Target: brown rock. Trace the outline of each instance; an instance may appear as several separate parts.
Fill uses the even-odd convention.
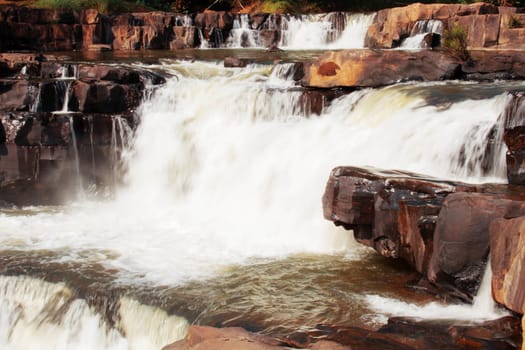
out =
[[[342,345],[338,343],[331,341],[323,341],[323,340],[314,344],[310,349],[313,350],[351,350],[352,348],[348,346]]]
[[[457,78],[459,71],[459,63],[454,59],[444,54],[433,51],[420,51],[416,52],[398,51],[347,50],[326,52],[316,62],[305,64],[305,77],[302,84],[311,87],[320,87],[324,88],[340,86],[349,87],[375,87],[387,85],[403,81],[413,80],[430,81]]]
[[[17,80],[15,81],[9,80],[7,81],[0,81],[0,110],[6,111],[7,110],[28,110],[32,102],[33,97],[29,95],[29,89],[30,85],[27,81],[23,80]]]
[[[525,94],[521,93],[514,93],[512,97],[512,101],[509,102],[503,115],[505,122],[504,140],[507,146],[508,150],[506,157],[507,161],[507,177],[510,184],[522,185],[525,184]]]
[[[426,274],[433,249],[433,237],[436,218],[446,195],[458,191],[475,191],[477,187],[464,184],[440,181],[405,172],[385,171],[348,167],[338,167],[333,170],[328,180],[323,199],[323,208],[325,218],[354,231],[354,237],[360,242],[374,248],[382,255],[397,258],[402,258],[422,274]]]
[[[485,47],[486,45],[498,43],[492,39],[499,37],[498,36],[499,27],[498,10],[497,6],[481,3],[464,5],[446,4],[422,4],[418,3],[402,7],[380,10],[377,15],[373,23],[369,28],[365,41],[367,47],[374,48],[391,48],[398,47],[403,39],[409,36],[415,24],[418,20],[423,20],[436,19],[441,20],[446,23],[445,29],[454,22],[459,21],[467,27],[477,29],[473,31],[469,31],[469,46],[474,47]],[[477,28],[473,27],[475,24],[481,26]],[[464,17],[472,17],[468,19],[461,19]]]
[[[525,217],[520,217],[513,219],[506,219],[502,218],[493,222],[490,227],[491,262],[493,274],[492,285],[494,299],[515,312],[522,313],[525,311],[525,289],[523,285],[525,278]]]
[[[199,350],[232,350],[236,349],[257,350],[273,350],[284,349],[278,345],[281,343],[270,338],[250,333],[241,328],[217,328],[202,326],[191,326],[185,339],[164,347],[163,350],[188,350],[192,349]]]
[[[484,268],[480,265],[484,261],[489,251],[489,227],[492,221],[508,215],[525,215],[525,202],[513,201],[495,195],[474,193],[454,193],[447,196],[439,213],[434,236],[433,252],[427,277],[432,281],[445,280],[452,278],[456,287],[474,296],[478,283]]]

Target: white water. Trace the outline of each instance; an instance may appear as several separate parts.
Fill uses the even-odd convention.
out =
[[[479,160],[487,136],[508,100],[507,94],[479,100],[466,99],[446,105],[431,105],[424,100],[425,92],[439,91],[441,84],[406,84],[375,90],[358,91],[338,99],[318,117],[304,117],[301,111],[301,92],[290,88],[294,83],[282,78],[287,75],[265,66],[253,66],[243,69],[225,69],[219,64],[196,62],[171,62],[159,67],[177,75],[140,107],[141,120],[132,151],[125,155],[128,171],[124,187],[119,190],[115,199],[107,202],[82,202],[62,210],[35,209],[33,214],[25,216],[0,213],[0,243],[5,249],[26,250],[52,250],[64,255],[60,261],[85,260],[86,252],[94,262],[117,271],[119,277],[124,283],[174,286],[193,280],[216,276],[233,264],[249,264],[261,260],[278,259],[295,253],[345,254],[350,258],[362,248],[356,247],[348,233],[322,218],[321,199],[326,180],[332,168],[339,165],[374,166],[381,168],[407,170],[445,178],[474,182],[505,181],[504,147],[497,152],[493,170],[484,175]],[[119,349],[123,341],[118,335],[100,338],[98,334],[93,336],[92,348]],[[98,318],[84,305],[80,320]],[[462,147],[466,150],[467,160],[461,164],[458,160]],[[68,341],[58,349],[73,348]],[[14,317],[16,309],[12,308],[5,314]],[[115,124],[115,145],[120,137]],[[145,335],[135,342],[150,342]],[[31,324],[24,327],[33,332]]]
[[[262,26],[267,29],[280,31],[281,37],[277,47],[287,50],[309,50],[363,48],[365,39],[366,33],[376,14],[350,14],[328,13],[329,14],[307,15],[298,16],[282,15],[280,25],[275,24],[276,16],[270,16]],[[225,45],[230,48],[253,47],[264,47],[259,38],[259,31],[252,28],[250,24],[248,15],[240,15],[234,22],[233,28]]]
[[[435,33],[441,35],[443,34],[443,22],[439,20],[418,20],[412,29],[410,36],[403,41],[400,47],[402,49],[420,49],[429,48],[428,44],[424,40],[427,34],[431,33]]]
[[[419,305],[411,304],[398,300],[377,295],[371,295],[365,296],[365,299],[371,309],[384,316],[378,322],[385,323],[388,317],[393,316],[415,317],[429,319],[442,319],[468,321],[478,322],[491,319],[502,317],[509,314],[502,308],[498,307],[493,299],[491,283],[492,271],[490,266],[490,262],[488,262],[477,294],[474,298],[472,305],[465,304],[447,305],[437,302],[433,302],[423,305]]]
[[[0,276],[0,348],[5,349],[16,350],[39,349],[71,349],[80,350],[87,349],[128,350],[158,350],[163,346],[183,338],[187,331],[188,324],[184,319],[174,316],[169,316],[163,311],[142,305],[133,300],[122,298],[119,304],[119,323],[115,328],[108,325],[100,315],[82,299],[76,298],[70,289],[62,283],[54,284],[27,277]]]

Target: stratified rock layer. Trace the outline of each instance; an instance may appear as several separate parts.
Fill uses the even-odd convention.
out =
[[[87,185],[95,185],[101,190],[114,184],[120,151],[125,142],[125,135],[130,134],[134,121],[134,109],[141,103],[146,86],[154,86],[164,82],[164,78],[148,70],[104,65],[75,64],[64,64],[47,57],[31,55],[1,54],[0,60],[0,90],[0,205],[14,205],[59,204]]]

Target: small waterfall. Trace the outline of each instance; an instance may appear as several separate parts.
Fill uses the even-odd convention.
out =
[[[29,88],[29,95],[34,97],[30,107],[30,112],[37,112],[39,111],[41,95],[41,84],[37,84],[39,85],[30,85]]]
[[[249,15],[245,14],[241,14],[236,16],[234,20],[233,27],[227,40],[226,46],[230,48],[238,48],[255,47],[259,46],[258,39],[258,31],[252,29],[249,22],[250,22]]]
[[[126,119],[119,116],[113,116],[112,119],[112,128],[110,150],[111,148],[111,163],[113,180],[113,184],[116,185],[117,183],[117,177],[124,173],[123,164],[123,157],[122,152],[129,148],[130,143],[132,138],[133,132]]]
[[[46,349],[64,350],[73,349],[88,350],[95,349],[118,350],[157,350],[168,344],[183,338],[187,332],[188,322],[183,318],[168,315],[163,311],[124,297],[118,301],[115,315],[101,315],[83,299],[76,297],[74,291],[62,283],[51,283],[30,277],[0,276],[0,348],[9,350]],[[107,316],[117,320],[117,324],[114,325],[106,320]]]
[[[365,299],[371,308],[385,315],[379,322],[382,323],[386,322],[387,316],[394,316],[415,317],[429,319],[461,320],[478,322],[502,317],[508,315],[508,312],[502,308],[498,308],[492,296],[491,282],[492,276],[492,272],[489,259],[486,266],[481,283],[472,305],[464,304],[449,305],[432,302],[425,305],[416,305],[376,295],[365,296]]]
[[[363,48],[366,34],[368,27],[372,24],[375,14],[352,14],[330,13],[329,14],[294,16],[282,18],[281,27],[281,40],[278,46],[285,49],[340,49]]]
[[[426,37],[430,34],[438,34],[441,36],[443,32],[443,22],[440,20],[418,20],[412,29],[410,36],[403,41],[400,48],[405,49],[416,49],[429,48],[432,46],[427,42]]]
[[[476,296],[474,298],[472,307],[475,314],[486,314],[488,315],[502,313],[498,309],[492,295],[492,271],[490,259],[488,259],[482,279]]]
[[[74,118],[72,115],[68,115],[70,129],[71,141],[71,149],[73,150],[73,154],[75,163],[75,168],[78,181],[78,193],[82,200],[85,196],[83,182],[82,178],[82,174],[80,170],[80,159],[78,150],[78,146],[74,124]]]
[[[89,134],[91,159],[91,169],[93,176],[94,177],[95,177],[96,171],[96,162],[95,151],[93,133],[94,129],[94,125],[93,116],[89,116],[84,117],[87,121],[89,130]],[[96,178],[92,178],[93,182],[95,182]]]

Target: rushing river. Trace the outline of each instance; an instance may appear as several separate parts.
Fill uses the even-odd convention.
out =
[[[496,146],[486,157],[487,143],[501,138],[500,115],[509,100],[508,90],[525,90],[524,83],[407,83],[374,90],[360,90],[341,96],[324,107],[320,115],[305,115],[301,89],[289,77],[293,65],[252,65],[245,68],[225,69],[220,62],[167,60],[150,67],[172,77],[141,105],[137,113],[140,122],[124,155],[123,184],[112,198],[93,200],[88,192],[68,206],[15,208],[0,210],[0,264],[4,276],[0,277],[0,347],[10,349],[157,349],[183,336],[189,324],[224,326],[238,325],[277,336],[323,323],[375,328],[392,315],[476,319],[498,315],[490,306],[447,306],[403,288],[409,274],[404,266],[384,259],[353,241],[351,234],[322,219],[321,197],[331,168],[340,165],[371,166],[417,172],[441,178],[474,182],[505,182],[505,146]]]

